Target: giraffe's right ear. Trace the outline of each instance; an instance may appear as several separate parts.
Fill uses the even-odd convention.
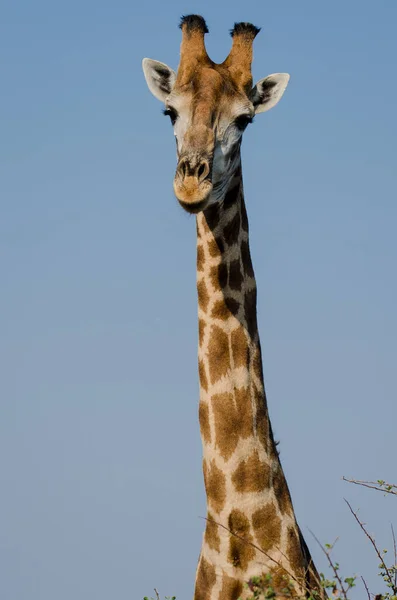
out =
[[[176,80],[176,73],[169,67],[165,64],[148,58],[144,58],[142,64],[145,78],[149,89],[156,98],[163,102],[171,92]]]

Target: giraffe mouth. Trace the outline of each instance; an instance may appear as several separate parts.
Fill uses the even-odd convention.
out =
[[[208,203],[213,188],[213,184],[209,177],[199,182],[196,177],[186,177],[182,178],[177,175],[174,181],[174,190],[176,197],[183,209],[190,213],[195,214],[204,210]]]
[[[187,212],[191,214],[196,214],[203,211],[207,206],[208,204],[208,200],[207,198],[203,200],[198,202],[191,203],[187,203],[178,199],[180,206]]]

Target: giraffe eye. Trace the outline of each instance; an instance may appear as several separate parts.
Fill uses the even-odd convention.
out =
[[[240,131],[244,131],[245,129],[248,125],[249,124],[253,122],[253,118],[252,116],[247,114],[248,115],[241,115],[236,118],[234,122],[235,125]]]
[[[170,117],[171,123],[173,125],[174,125],[178,117],[178,114],[174,108],[168,107],[163,112],[163,114]]]

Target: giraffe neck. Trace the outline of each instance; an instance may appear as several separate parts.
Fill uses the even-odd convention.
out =
[[[207,523],[197,575],[195,600],[235,600],[246,597],[243,585],[252,577],[272,573],[283,588],[286,572],[301,582],[306,578],[310,557],[296,522],[289,492],[276,449],[268,414],[262,370],[262,363],[256,313],[256,284],[249,249],[248,224],[244,200],[241,170],[239,165],[223,202],[199,214],[197,218],[197,283],[199,310],[199,368],[200,390],[199,416],[203,448],[203,467],[207,501]]]

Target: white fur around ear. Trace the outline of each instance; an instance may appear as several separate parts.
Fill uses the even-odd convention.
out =
[[[254,106],[256,114],[267,111],[274,107],[280,100],[288,84],[290,77],[290,75],[286,73],[277,73],[260,80],[253,88],[250,95],[250,98]]]
[[[156,98],[163,102],[171,92],[176,79],[176,73],[169,67],[165,64],[148,58],[143,58],[142,65],[145,78],[149,89]]]

